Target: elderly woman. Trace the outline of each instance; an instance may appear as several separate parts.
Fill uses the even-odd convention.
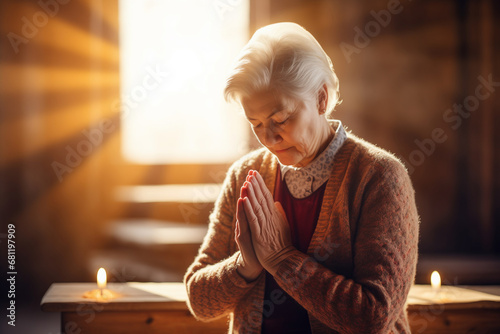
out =
[[[405,168],[393,155],[345,131],[340,121],[329,118],[338,101],[338,81],[329,58],[312,35],[298,25],[291,23],[279,23],[264,27],[257,31],[245,47],[227,83],[225,97],[239,101],[255,135],[263,147],[248,154],[232,165],[228,172],[210,220],[209,230],[195,260],[185,275],[189,308],[196,318],[206,321],[230,315],[229,333],[410,333],[404,302],[415,276],[419,220],[414,199],[414,190]]]

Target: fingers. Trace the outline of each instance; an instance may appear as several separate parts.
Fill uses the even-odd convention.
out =
[[[268,189],[261,175],[256,171],[250,171],[252,172],[250,180],[251,183],[256,191],[257,198],[261,196],[262,199],[258,201],[260,202],[265,201],[265,205],[269,211],[270,210],[272,209],[274,205],[274,201],[272,195]]]
[[[248,196],[246,190],[247,192],[246,185],[245,187],[246,182],[245,182],[241,188],[240,191],[240,197],[243,198]],[[250,181],[250,177],[253,175],[253,171],[251,169],[246,177],[246,181],[249,182]]]
[[[248,243],[250,239],[250,235],[248,231],[249,228],[243,206],[243,199],[240,198],[238,201],[237,210],[237,217],[235,229],[235,240],[241,253],[244,262],[248,264],[248,257],[247,253],[249,250],[249,245]]]
[[[244,206],[248,224],[249,227],[252,235],[256,236],[260,235],[261,229],[256,215],[248,197],[243,199]]]
[[[255,172],[254,175],[256,180],[259,185],[260,190],[261,188],[262,193],[266,200],[269,209],[273,207],[274,205],[274,200],[272,195],[265,184],[264,180],[261,175],[257,172]]]
[[[253,211],[258,218],[263,218],[262,215],[264,214],[263,209],[264,209],[261,203],[262,201],[257,194],[257,192],[252,184],[248,182],[245,182],[245,186],[247,187],[247,191],[248,195],[247,197],[250,201],[250,203],[253,209]]]
[[[266,185],[261,175],[256,170],[250,170],[242,187],[240,194],[242,198],[248,198],[253,209],[253,212],[258,219],[259,224],[265,223],[266,220],[273,216],[276,209],[274,205],[273,197]]]
[[[248,196],[248,190],[247,192],[246,181],[241,188],[240,193],[240,198],[244,198]]]
[[[243,247],[241,243],[241,239],[242,235],[241,234],[239,221],[237,219],[236,223],[235,232],[235,240],[237,244],[239,250],[242,251]]]
[[[262,220],[264,219],[264,215],[262,206],[260,203],[255,190],[253,190],[250,180],[255,177],[254,175],[254,171],[250,171],[246,178],[247,180],[241,188],[240,193],[240,198],[237,205],[237,218],[239,221],[239,230],[241,234],[250,233],[255,232],[250,228],[249,219],[256,219],[255,224],[260,224],[259,219]],[[249,201],[248,206],[245,207],[244,200]]]
[[[248,188],[247,186],[249,196],[252,200],[253,209],[257,209],[257,205],[262,208],[264,215],[267,216],[271,214],[274,204],[272,200],[272,196],[271,196],[269,191],[265,185],[266,184],[260,185],[257,179],[255,174],[251,176]],[[271,199],[270,202],[267,196],[268,193]],[[256,202],[253,201],[255,197]]]
[[[239,198],[237,204],[236,214],[237,216],[237,220],[242,221],[246,219],[243,206],[242,199],[243,198]]]
[[[273,215],[271,210],[275,210],[272,196],[265,184],[263,179],[257,171],[250,170],[246,178],[245,182],[241,188],[240,194],[243,204],[239,199],[238,204],[238,218],[240,221],[240,232],[243,232],[245,229],[250,228],[251,233],[259,233],[263,223]],[[242,205],[244,209],[245,217],[242,216]]]
[[[248,226],[244,208],[243,205],[243,200],[241,197],[238,201],[237,208],[237,218],[236,227],[238,228],[238,232],[240,233],[244,233],[248,230]]]

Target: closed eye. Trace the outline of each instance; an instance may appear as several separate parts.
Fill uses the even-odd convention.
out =
[[[289,119],[290,118],[286,118],[286,119],[280,122],[276,122],[276,124],[280,125],[284,125]]]
[[[261,123],[257,124],[259,125],[253,125],[252,123],[252,127],[254,128],[258,128],[263,124]]]

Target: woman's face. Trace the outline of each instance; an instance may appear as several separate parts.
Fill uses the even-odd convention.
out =
[[[278,158],[282,164],[303,167],[312,161],[322,150],[332,131],[321,110],[322,105],[314,99],[303,101],[297,101],[293,102],[275,91],[263,91],[242,99],[241,103],[247,119],[252,125],[252,129],[259,142]]]

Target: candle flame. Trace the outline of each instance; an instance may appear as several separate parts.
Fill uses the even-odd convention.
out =
[[[441,286],[441,279],[440,275],[437,271],[433,271],[431,275],[431,285],[433,289],[439,289]]]
[[[107,277],[106,272],[104,268],[100,268],[97,273],[97,283],[99,288],[102,289],[106,287]]]

